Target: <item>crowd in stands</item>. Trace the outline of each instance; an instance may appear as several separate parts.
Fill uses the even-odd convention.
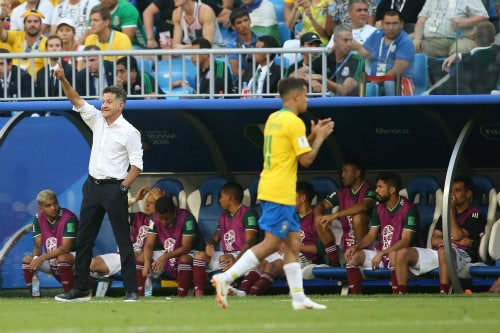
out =
[[[164,98],[173,93],[199,94],[204,98],[219,94],[240,96],[249,93],[256,97],[276,97],[276,81],[290,75],[300,76],[309,82],[310,93],[320,96],[383,96],[424,94],[488,94],[499,90],[500,64],[498,24],[499,0],[311,0],[202,0],[155,0],[137,7],[126,0],[26,0],[21,3],[14,0],[2,0],[0,15],[0,53],[35,53],[41,57],[2,59],[0,66],[0,97],[10,100],[21,98],[63,98],[50,72],[58,62],[68,71],[68,77],[80,85],[79,94],[95,99],[105,86],[118,84],[128,88],[127,92],[139,98]],[[181,57],[185,60],[181,67],[185,73],[165,81],[158,62],[176,60]],[[116,55],[98,57],[99,51],[135,50],[143,53],[126,56],[127,61],[121,63],[130,74],[120,76]],[[91,57],[53,57],[40,55],[45,52],[78,51],[94,51]],[[176,54],[175,50],[216,49],[227,48],[227,54]],[[276,48],[274,53],[241,52],[241,49]],[[319,52],[308,50],[301,54],[286,52],[288,48],[302,48],[318,48]],[[93,56],[99,60],[98,69],[91,71],[89,63]],[[91,75],[80,81],[80,71],[85,70]],[[174,51],[163,54],[147,52],[161,49]],[[425,76],[425,82],[417,82],[416,76]],[[60,47],[49,47],[56,40]],[[94,81],[101,77],[99,87]],[[145,62],[153,64],[146,68]]]

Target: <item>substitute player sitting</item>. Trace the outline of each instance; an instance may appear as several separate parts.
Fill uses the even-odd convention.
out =
[[[197,252],[194,256],[193,265],[193,279],[195,291],[195,296],[203,296],[207,273],[207,266],[210,271],[218,269],[225,271],[230,267],[240,258],[243,253],[256,243],[258,230],[258,215],[255,210],[242,204],[244,190],[238,183],[230,182],[222,186],[219,200],[219,204],[225,211],[219,218],[217,228],[209,241],[204,251]],[[215,247],[221,242],[222,251],[215,251]]]
[[[25,256],[22,261],[22,268],[25,281],[27,286],[31,294],[32,288],[32,281],[34,273],[38,270],[48,274],[52,274],[62,285],[65,293],[72,289],[74,282],[74,272],[73,268],[75,259],[76,239],[78,220],[75,214],[69,210],[60,207],[56,195],[52,190],[47,189],[38,193],[37,198],[39,211],[35,216],[33,222],[33,237],[34,245],[32,254]],[[42,246],[46,251],[42,254]]]
[[[137,259],[137,267],[138,289],[144,290],[145,280],[150,273],[152,277],[157,277],[164,272],[172,279],[177,279],[178,285],[178,296],[182,297],[186,297],[192,280],[192,265],[193,261],[192,254],[203,249],[204,245],[198,225],[194,217],[191,213],[184,209],[177,208],[174,203],[172,196],[168,195],[159,198],[156,202],[155,206],[156,212],[150,222],[146,242],[143,253]],[[158,240],[164,249],[157,251],[153,250]]]

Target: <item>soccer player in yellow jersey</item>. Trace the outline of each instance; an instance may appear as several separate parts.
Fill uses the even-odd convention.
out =
[[[281,80],[278,85],[278,90],[283,103],[283,108],[271,114],[267,120],[264,131],[264,161],[258,188],[258,198],[261,202],[263,213],[259,220],[259,225],[265,232],[265,239],[245,252],[241,258],[230,268],[226,272],[214,275],[212,279],[213,284],[216,289],[216,298],[219,304],[223,309],[227,308],[227,291],[229,286],[234,280],[243,275],[259,264],[265,258],[279,249],[282,241],[286,242],[286,251],[284,255],[284,269],[292,298],[292,306],[294,310],[307,309],[325,309],[326,306],[315,303],[304,294],[301,270],[299,259],[299,252],[301,243],[299,218],[295,210],[295,201],[298,163],[305,167],[311,165],[317,155],[321,145],[333,131],[334,123],[330,118],[320,120],[316,123],[311,120],[311,133],[307,138],[305,125],[298,115],[307,111],[307,94],[306,81],[292,77]]]

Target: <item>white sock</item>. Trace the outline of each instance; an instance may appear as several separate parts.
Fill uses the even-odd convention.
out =
[[[306,297],[304,293],[303,286],[303,281],[301,267],[298,262],[294,262],[283,265],[283,269],[285,273],[287,281],[293,301],[297,301],[300,302],[304,301]]]
[[[257,266],[260,262],[250,248],[236,261],[234,265],[230,267],[227,271],[221,274],[221,278],[227,283],[231,283],[239,277],[244,275]]]

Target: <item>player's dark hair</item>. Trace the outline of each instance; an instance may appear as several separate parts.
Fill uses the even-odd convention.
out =
[[[389,186],[390,187],[394,187],[397,193],[401,190],[402,184],[402,183],[401,179],[399,175],[393,172],[382,172],[377,176],[376,181],[378,182],[379,180],[383,182]]]
[[[161,215],[169,213],[174,213],[176,209],[173,198],[171,195],[167,195],[162,197],[158,198],[155,204],[155,210],[157,214]]]
[[[224,192],[232,196],[237,202],[241,203],[243,200],[244,191],[243,187],[239,184],[235,182],[229,182],[225,184],[221,187],[221,192]]]
[[[304,87],[307,87],[307,82],[303,79],[301,78],[289,77],[288,78],[282,79],[279,81],[278,86],[278,91],[281,98],[283,99],[285,98],[295,91],[302,91]]]
[[[298,194],[302,194],[306,196],[308,202],[311,204],[313,199],[316,194],[314,189],[312,185],[308,182],[304,181],[298,181],[296,185],[296,191]]]
[[[116,64],[119,65],[123,65],[129,72],[133,70],[134,70],[137,72],[139,72],[137,61],[134,56],[129,56],[131,57],[121,57],[121,58],[117,60]]]
[[[453,183],[460,183],[460,182],[464,184],[464,189],[467,191],[471,191],[472,193],[474,189],[474,185],[473,182],[469,177],[463,176],[458,176],[454,178]]]
[[[364,165],[359,159],[354,158],[345,159],[342,165],[349,165],[360,171],[360,177],[362,178],[366,177],[365,176],[366,169]]]

